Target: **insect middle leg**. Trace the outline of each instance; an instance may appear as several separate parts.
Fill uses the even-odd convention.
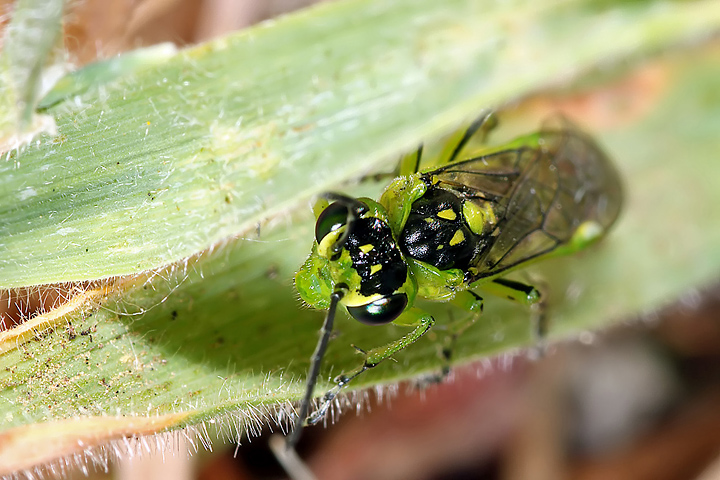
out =
[[[534,352],[536,356],[543,356],[545,348],[544,344],[548,328],[546,312],[546,305],[538,288],[516,281],[501,278],[484,283],[480,286],[482,290],[495,296],[501,297],[529,307],[531,312],[531,322],[536,348]],[[472,314],[468,317],[452,322],[446,327],[449,333],[443,344],[442,353],[443,366],[441,376],[433,377],[431,381],[439,381],[443,379],[449,374],[451,362],[457,340],[461,334],[473,325],[483,310],[483,298],[471,290],[467,290],[457,294],[451,303]]]
[[[308,419],[307,424],[314,424],[318,422],[324,417],[332,402],[347,384],[367,370],[376,366],[413,343],[429,331],[435,322],[434,318],[426,312],[418,308],[411,308],[405,312],[392,323],[397,325],[415,327],[411,332],[400,338],[383,346],[374,348],[368,351],[359,350],[365,357],[362,365],[351,371],[342,374],[336,377],[337,385],[327,392],[323,397],[321,406]]]
[[[412,152],[401,159],[398,165],[397,174],[403,176],[411,175],[417,173],[420,169],[421,160],[425,160],[424,167],[436,167],[459,160],[465,148],[471,140],[475,137],[478,144],[484,144],[488,133],[497,126],[497,117],[490,111],[484,112],[464,130],[461,130],[448,138],[438,155],[430,159],[422,158],[423,154],[422,144],[416,152]]]
[[[483,298],[471,290],[467,290],[457,293],[451,303],[468,313],[469,315],[456,320],[451,321],[443,326],[447,334],[442,344],[442,348],[440,352],[442,364],[440,375],[434,375],[429,378],[430,383],[436,383],[441,381],[449,375],[450,371],[452,357],[454,353],[457,340],[468,328],[474,324],[483,312],[484,304]]]

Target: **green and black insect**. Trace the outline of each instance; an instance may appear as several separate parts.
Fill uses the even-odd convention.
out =
[[[472,290],[478,288],[531,305],[541,300],[537,289],[501,277],[510,271],[542,257],[579,251],[603,237],[619,215],[622,201],[621,180],[615,168],[593,139],[565,121],[492,149],[468,148],[474,136],[484,133],[487,116],[451,138],[432,167],[418,171],[423,147],[402,159],[399,175],[387,188],[378,201],[367,198],[352,198],[334,193],[325,194],[315,205],[316,223],[312,252],[296,276],[296,287],[303,300],[315,308],[327,310],[321,337],[313,356],[306,389],[293,434],[287,439],[288,448],[295,444],[304,424],[318,421],[341,388],[358,375],[416,341],[436,323],[431,315],[414,306],[417,298],[452,303],[470,312],[480,313],[483,299]],[[337,387],[326,394],[321,409],[308,419],[308,412],[320,366],[329,339],[338,305],[343,305],[351,316],[364,324],[379,325],[391,323],[414,328],[409,334],[384,346],[367,351],[362,365],[337,377]]]

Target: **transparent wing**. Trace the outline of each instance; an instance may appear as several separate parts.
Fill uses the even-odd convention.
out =
[[[581,224],[588,221],[596,222],[605,232],[618,216],[622,200],[622,191],[619,175],[610,161],[590,137],[565,122],[560,128],[549,128],[514,142],[509,148],[478,157],[453,163],[426,173],[443,188],[452,190],[473,202],[490,202],[497,219],[495,227],[487,237],[470,270],[470,282],[496,275],[528,261],[551,252],[568,242]]]

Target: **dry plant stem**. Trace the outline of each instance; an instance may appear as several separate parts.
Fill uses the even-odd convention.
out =
[[[333,329],[334,318],[337,308],[337,304],[344,295],[343,291],[339,290],[332,294],[330,303],[321,332],[321,336],[312,357],[311,364],[311,368],[307,376],[305,393],[302,399],[300,410],[297,417],[294,428],[287,441],[287,450],[293,450],[299,439],[308,415],[309,407],[314,391],[322,359],[326,351],[329,339]]]
[[[270,437],[269,444],[275,456],[286,472],[292,480],[317,480],[314,475],[299,457],[295,449],[289,446],[284,437],[278,434],[275,434]]]

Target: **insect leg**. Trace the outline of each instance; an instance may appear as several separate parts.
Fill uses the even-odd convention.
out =
[[[546,314],[547,306],[539,289],[533,286],[512,280],[502,278],[498,278],[489,282],[483,283],[481,288],[485,291],[499,297],[506,298],[514,302],[522,304],[530,307],[531,313],[531,321],[533,332],[537,346],[538,354],[542,355],[545,348],[545,342],[549,327],[548,318]]]
[[[450,373],[450,363],[454,352],[457,339],[472,325],[483,312],[484,299],[472,291],[466,290],[467,291],[458,292],[451,302],[456,306],[469,313],[470,315],[451,322],[446,326],[448,334],[443,343],[441,354],[443,364],[441,374],[436,380],[439,381],[445,378]]]
[[[547,314],[547,308],[546,295],[541,295],[539,301],[531,305],[531,323],[536,347],[534,353],[534,358],[539,358],[545,355],[547,348],[547,338],[550,320]]]
[[[474,136],[479,132],[480,135],[479,140],[480,143],[484,143],[488,133],[497,126],[497,118],[492,111],[488,112],[485,112],[478,118],[467,128],[458,142],[452,150],[446,162],[444,163],[451,163],[457,160],[462,151],[469,141]]]
[[[472,313],[476,316],[483,312],[484,304],[483,298],[471,290],[466,290],[461,292],[458,292],[452,302],[455,305],[470,313]]]
[[[481,285],[482,290],[502,298],[506,298],[514,302],[529,306],[536,304],[541,301],[541,295],[539,291],[536,287],[516,281],[503,278],[498,278]]]
[[[337,385],[325,394],[322,405],[308,420],[308,424],[314,424],[322,420],[333,401],[344,387],[350,382],[367,370],[376,366],[383,361],[415,342],[426,333],[434,325],[435,321],[431,315],[417,308],[410,308],[393,322],[398,325],[415,327],[413,331],[398,339],[386,345],[372,349],[366,352],[359,349],[365,356],[363,364],[352,371],[339,375],[336,379]]]
[[[437,158],[431,163],[439,165],[446,163],[450,163],[458,159],[464,148],[473,136],[479,134],[479,143],[484,144],[488,133],[497,126],[497,118],[492,111],[485,112],[474,121],[470,125],[464,132],[461,137],[457,141],[457,135],[452,135],[450,139],[445,146],[439,158]],[[396,168],[391,172],[366,175],[359,180],[363,182],[368,180],[379,181],[389,178],[412,175],[419,171],[423,152],[423,145],[420,143],[417,150],[407,154],[400,159]],[[443,160],[446,156],[448,160]]]
[[[411,175],[419,171],[420,162],[422,157],[423,146],[421,143],[416,150],[402,157],[392,171],[366,175],[360,178],[360,183],[370,180],[377,182],[388,179],[393,179],[399,176]]]
[[[404,176],[411,175],[419,171],[423,150],[423,146],[424,145],[420,144],[417,150],[403,157],[398,164],[396,171],[397,175],[395,176]]]
[[[498,125],[497,116],[491,111],[486,111],[480,116],[467,128],[459,139],[457,135],[452,135],[446,144],[440,156],[430,163],[437,166],[446,163],[450,163],[457,160],[462,151],[471,138],[477,134],[479,139],[478,142],[484,145],[487,135]],[[423,152],[423,146],[421,143],[416,150],[402,157],[393,171],[389,172],[366,175],[360,178],[360,182],[364,182],[370,180],[379,181],[400,176],[408,176],[417,173],[420,169],[420,165]]]

